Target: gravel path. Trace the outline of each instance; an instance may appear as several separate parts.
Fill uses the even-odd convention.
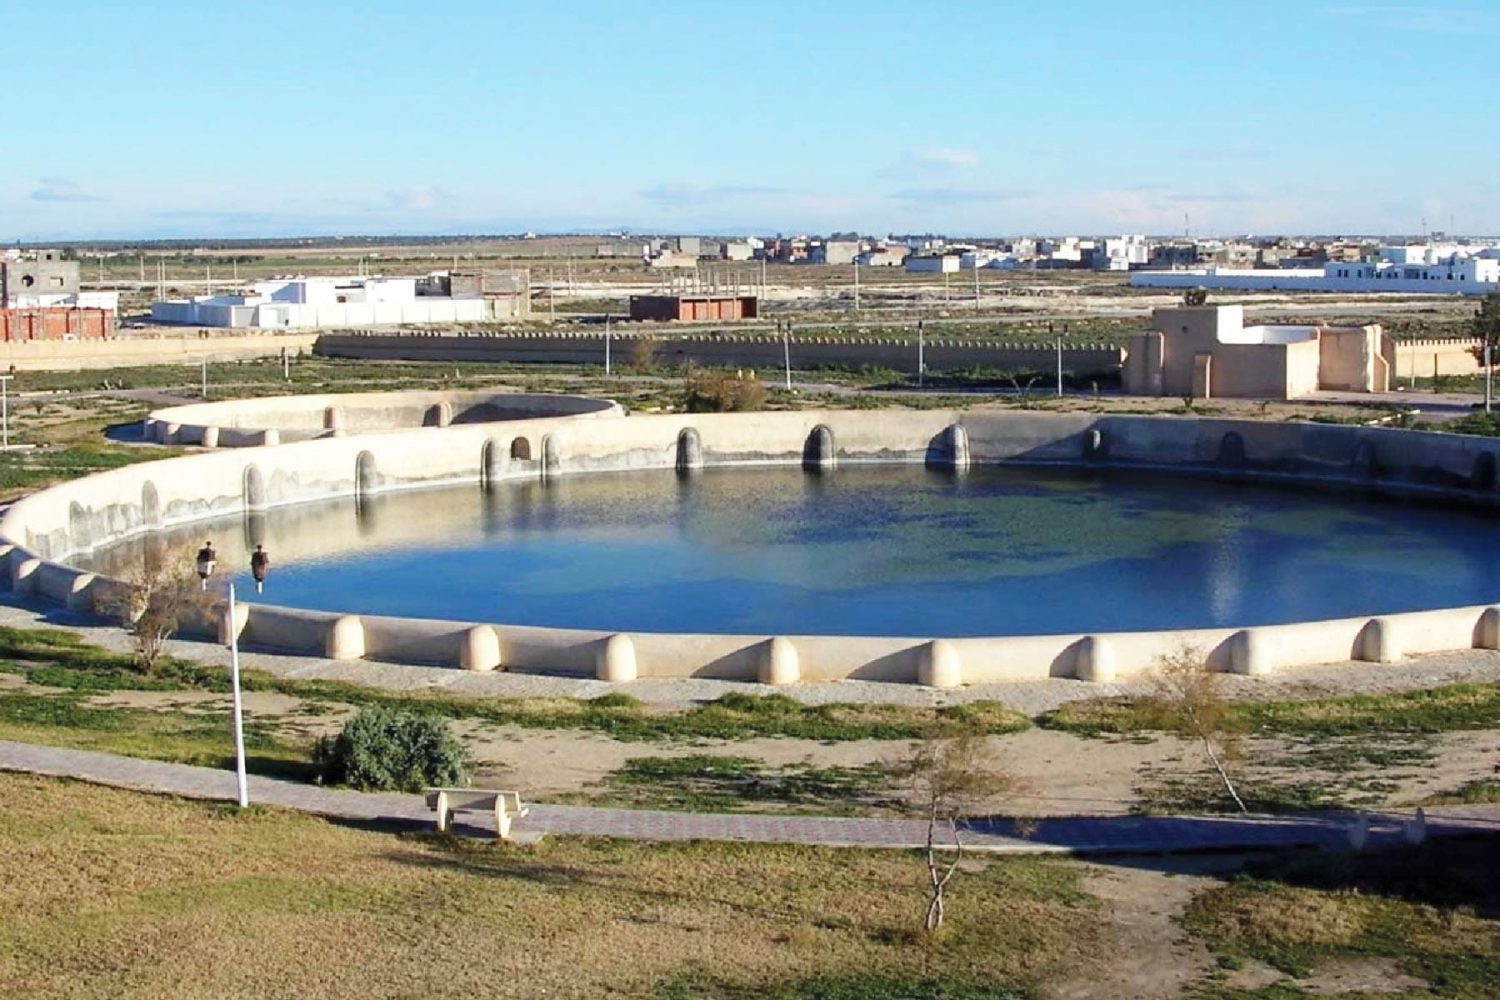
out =
[[[975,850],[1008,853],[1127,854],[1279,848],[1313,846],[1338,850],[1346,841],[1345,818],[1334,815],[1203,817],[1056,818],[1038,822],[1023,837],[1009,821],[986,821],[965,826],[964,845]],[[924,842],[925,824],[919,820],[803,817],[693,813],[535,804],[514,829],[518,839],[533,840],[545,834],[595,836],[647,841],[701,840],[882,848],[917,848]],[[231,772],[89,752],[0,741],[0,770],[37,774],[194,798],[233,801],[236,793]],[[389,793],[368,794],[253,776],[248,781],[251,802],[359,822],[407,827],[427,825],[432,818],[421,796]],[[1437,808],[1429,813],[1429,835],[1444,836],[1500,832],[1500,806]],[[1399,843],[1403,816],[1372,816],[1371,846]],[[475,836],[494,832],[481,814],[461,814],[461,831]]]
[[[1150,688],[1146,680],[1097,685],[1066,678],[975,685],[945,692],[912,684],[850,680],[779,687],[708,679],[662,680],[644,679],[620,686],[588,678],[508,672],[478,674],[450,668],[357,661],[343,661],[242,650],[242,665],[285,678],[346,681],[395,690],[434,688],[461,695],[513,698],[591,698],[622,689],[647,704],[663,708],[677,708],[712,700],[730,691],[785,694],[806,704],[860,702],[929,706],[988,699],[1033,717],[1072,701],[1144,693]],[[1282,671],[1270,679],[1223,674],[1226,695],[1241,698],[1308,698],[1336,694],[1371,694],[1418,689],[1463,682],[1500,683],[1500,651],[1474,649],[1417,657],[1398,664],[1349,662]],[[68,628],[105,649],[129,652],[130,640],[121,630],[92,618],[41,603],[19,603],[8,596],[0,601],[0,625],[24,628],[46,626]],[[228,666],[228,650],[214,643],[175,639],[168,644],[170,654],[206,663]]]

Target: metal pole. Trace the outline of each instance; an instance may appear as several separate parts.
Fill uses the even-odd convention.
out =
[[[201,398],[207,400],[207,359],[206,355],[202,358],[201,381]]]
[[[764,300],[767,290],[767,262],[764,249],[763,247],[761,262],[761,296]]]
[[[857,259],[854,263],[854,309],[859,312],[860,309],[859,265]]]
[[[548,289],[549,323],[555,323],[555,297],[553,275],[553,271],[550,267],[548,270]]]
[[[8,451],[9,445],[8,422],[8,384],[12,377],[11,375],[0,376],[0,434],[3,434],[3,448]]]
[[[924,387],[925,373],[925,335],[924,322],[920,319],[917,324],[918,336],[918,384],[919,388]]]
[[[238,803],[241,808],[248,807],[249,803],[243,734],[242,707],[238,647],[238,630],[236,626],[236,604],[234,584],[230,582],[228,593],[228,629],[230,637],[233,720],[233,733],[235,745]]]
[[[1063,396],[1063,367],[1062,338],[1059,336],[1056,340],[1056,393],[1059,398]]]
[[[1493,389],[1492,345],[1486,341],[1483,349],[1485,373],[1484,394],[1484,411],[1487,415],[1492,411]]]
[[[976,255],[973,268],[974,284],[975,306],[976,311],[979,311],[981,307],[981,302],[979,272],[979,262]]]
[[[785,386],[786,390],[790,391],[792,387],[791,377],[790,352],[791,320],[787,320],[783,329],[784,358],[785,370]]]
[[[611,374],[611,318],[607,312],[605,320],[604,351],[605,367],[605,375]]]

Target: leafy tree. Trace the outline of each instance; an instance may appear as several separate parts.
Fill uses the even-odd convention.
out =
[[[1483,298],[1471,322],[1472,333],[1480,342],[1473,350],[1476,359],[1483,363],[1484,348],[1487,344],[1492,350],[1492,360],[1500,361],[1500,293],[1490,293]]]
[[[468,759],[443,718],[433,715],[385,707],[362,708],[334,739],[320,738],[313,751],[321,782],[343,784],[362,790],[418,791],[429,786],[458,786],[468,783]]]

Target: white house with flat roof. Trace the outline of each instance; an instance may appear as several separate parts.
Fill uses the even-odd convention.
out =
[[[1483,295],[1500,293],[1500,260],[1476,254],[1471,256],[1454,255],[1435,263],[1330,263],[1323,268],[1257,269],[1215,267],[1164,271],[1132,271],[1128,283],[1133,287],[1162,288],[1203,288],[1212,290],[1267,291],[1392,292],[1407,294],[1444,294]]]
[[[151,314],[154,322],[205,327],[275,329],[403,324],[440,324],[484,321],[489,318],[487,300],[478,297],[462,298],[417,295],[416,278],[387,278],[356,276],[277,279],[255,282],[245,294],[196,297],[152,303]]]

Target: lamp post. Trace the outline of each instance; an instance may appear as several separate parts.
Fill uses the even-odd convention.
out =
[[[207,541],[202,549],[197,552],[195,567],[200,580],[201,589],[206,591],[208,580],[214,572],[216,565],[216,556],[211,541]]]
[[[231,657],[231,669],[233,737],[235,746],[236,762],[237,799],[240,807],[245,809],[249,804],[243,733],[243,718],[238,649],[238,630],[236,616],[236,596],[233,581],[228,583],[228,628]]]
[[[269,554],[265,552],[262,545],[257,544],[250,558],[250,570],[256,585],[257,594],[263,593],[264,584],[270,568]]]
[[[8,384],[14,376],[8,375],[0,375],[0,435],[3,435],[3,439],[0,443],[5,451],[9,449],[8,418]]]

